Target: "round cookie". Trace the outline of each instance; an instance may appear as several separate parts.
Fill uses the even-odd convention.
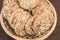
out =
[[[25,25],[25,29],[26,33],[30,35],[34,35],[33,29],[32,29],[34,22],[35,18],[36,20],[37,15],[36,15],[32,17],[27,21],[27,23]]]
[[[39,34],[40,33],[41,34],[44,33],[49,30],[49,29],[54,22],[53,19],[54,21],[54,16],[52,16],[53,14],[51,16],[51,13],[47,14],[49,13],[43,13],[39,15],[36,19],[33,25],[33,29],[35,32],[35,33]],[[52,18],[52,19],[51,20],[51,18]],[[37,30],[37,28],[38,28],[38,29]],[[37,31],[38,30],[40,31]],[[40,35],[40,36],[41,36],[42,35]]]
[[[39,1],[40,0],[17,0],[19,1],[19,5],[23,8],[26,9],[30,9],[31,7],[31,9],[38,5]]]
[[[18,33],[22,32],[20,31],[24,29],[24,26],[27,21],[31,16],[28,12],[23,11],[23,9],[17,9],[19,10],[15,10],[12,14],[12,19],[11,24],[13,27],[13,29],[18,29],[15,31],[18,36],[18,34],[21,35]],[[19,32],[16,31],[20,30],[19,31]]]

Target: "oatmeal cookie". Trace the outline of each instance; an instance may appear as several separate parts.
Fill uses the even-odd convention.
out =
[[[15,27],[19,29],[17,30],[23,30],[24,28],[24,26],[27,21],[31,16],[28,12],[23,11],[23,9],[17,9],[19,10],[15,10],[12,14],[13,17],[12,18],[11,26],[12,24],[14,29]]]
[[[43,33],[47,31],[48,29],[49,31],[49,29],[54,22],[53,22],[54,18],[55,17],[47,13],[43,13],[37,17],[33,25],[33,29],[35,32],[36,33],[41,32],[39,33]],[[52,18],[53,18],[53,19],[49,19]],[[51,18],[51,16],[52,16],[52,17]],[[39,30],[38,31],[38,29],[39,29]]]
[[[18,0],[21,7],[25,9],[28,9],[33,8],[39,4],[39,0]]]
[[[25,30],[28,34],[33,35],[34,33],[32,28],[33,26],[34,20],[36,19],[37,15],[36,15],[32,17],[27,21],[27,23],[25,25]]]

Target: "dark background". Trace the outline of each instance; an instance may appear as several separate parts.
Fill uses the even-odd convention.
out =
[[[52,34],[46,39],[44,40],[60,40],[60,0],[50,0],[50,1],[53,5],[55,8],[57,12],[58,21],[57,24],[56,28]],[[8,36],[4,31],[1,26],[0,24],[0,40],[14,40],[14,39]],[[0,0],[0,12],[2,7],[2,1],[4,0]]]

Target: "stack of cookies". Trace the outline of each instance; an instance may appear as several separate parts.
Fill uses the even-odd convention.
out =
[[[52,27],[54,23],[55,19],[54,10],[53,12],[52,8],[49,3],[45,0],[4,0],[3,2],[3,6],[1,11],[1,15],[2,14],[5,26],[8,26],[11,30],[13,33],[14,34],[19,37],[22,38],[29,39],[33,39],[40,38],[47,34],[50,30]]]

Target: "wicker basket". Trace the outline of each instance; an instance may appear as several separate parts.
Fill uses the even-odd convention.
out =
[[[50,0],[46,0],[50,5],[53,9],[52,10],[54,11],[55,19],[54,23],[50,31],[44,36],[40,38],[34,39],[24,39],[17,36],[12,33],[10,29],[9,31],[9,28],[4,25],[3,20],[2,14],[0,14],[0,20],[2,27],[7,34],[13,38],[17,40],[43,40],[47,38],[47,37],[51,35],[51,34],[54,30],[56,26],[57,22],[57,15],[55,9],[51,3],[51,2],[48,1]]]

